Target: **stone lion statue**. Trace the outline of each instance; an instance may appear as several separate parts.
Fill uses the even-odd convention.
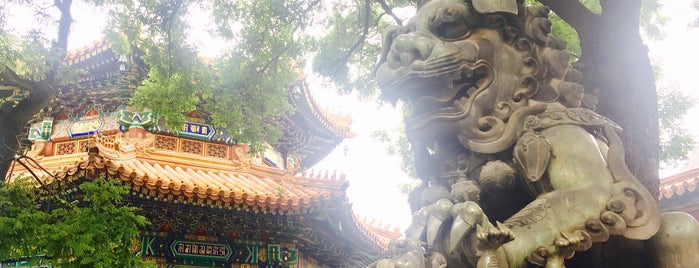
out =
[[[621,129],[613,122],[595,113],[596,98],[583,89],[580,73],[568,67],[570,59],[564,42],[550,36],[549,10],[546,6],[525,7],[522,1],[452,0],[424,0],[419,4],[417,14],[404,26],[391,28],[385,33],[383,51],[375,74],[384,98],[394,102],[401,100],[406,106],[406,131],[414,153],[417,172],[424,184],[411,193],[411,206],[414,210],[413,222],[402,238],[392,242],[390,248],[394,257],[376,262],[372,267],[525,267],[531,264],[548,267],[565,267],[565,260],[571,258],[576,251],[587,251],[594,243],[605,242],[613,235],[633,240],[647,240],[657,267],[699,267],[696,221],[685,214],[659,215],[656,200],[626,167],[622,143],[618,134]],[[663,253],[671,248],[690,245],[694,253],[680,258]],[[692,244],[654,237],[660,231],[666,237],[691,237]],[[680,222],[691,227],[679,231],[673,226]]]

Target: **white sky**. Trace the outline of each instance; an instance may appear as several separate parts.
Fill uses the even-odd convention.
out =
[[[660,66],[662,75],[656,83],[659,88],[673,88],[685,92],[699,101],[699,89],[695,65],[699,60],[699,50],[696,49],[696,45],[699,41],[699,27],[688,27],[691,23],[699,17],[699,12],[692,7],[692,0],[660,0],[662,6],[661,13],[668,18],[667,24],[663,27],[665,34],[663,40],[647,42],[650,56],[654,66]],[[695,141],[699,142],[699,126],[697,122],[699,118],[699,104],[689,110],[685,119],[685,125],[688,131],[695,137]],[[681,162],[677,167],[661,170],[661,178],[681,171],[685,168]]]
[[[355,213],[386,224],[392,224],[403,230],[409,225],[410,217],[406,196],[400,193],[400,185],[408,180],[407,176],[400,171],[399,159],[385,154],[384,146],[374,141],[370,136],[373,131],[379,129],[395,129],[402,124],[401,113],[390,106],[380,106],[376,103],[365,103],[352,96],[339,97],[330,90],[324,90],[317,81],[310,81],[316,96],[327,106],[351,114],[354,119],[353,130],[359,135],[355,138],[347,140],[322,162],[317,167],[321,169],[344,171],[351,182],[347,192]],[[665,28],[665,37],[662,41],[648,43],[652,60],[662,66],[663,76],[657,85],[672,84],[677,85],[679,89],[689,93],[699,99],[699,94],[695,86],[697,82],[696,68],[692,65],[699,62],[699,52],[696,48],[699,38],[699,29],[686,27],[699,15],[691,6],[691,0],[661,0],[663,7],[661,12],[670,18]],[[75,20],[69,45],[71,49],[83,47],[102,37],[100,31],[105,27],[104,15],[93,11],[81,12],[89,7],[76,0],[72,12]],[[699,136],[699,127],[695,126],[696,118],[699,118],[699,106],[691,110],[687,120],[688,128],[695,136]],[[214,57],[223,46],[207,47],[217,43],[206,39],[197,42],[206,50],[215,52],[206,55]],[[15,19],[20,23],[16,28],[29,27],[18,21],[25,21],[29,14],[21,10],[13,10],[11,19]],[[200,25],[193,32],[202,32],[211,21],[206,19],[198,19],[194,25]]]

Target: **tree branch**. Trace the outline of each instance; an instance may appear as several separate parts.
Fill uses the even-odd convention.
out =
[[[54,6],[58,8],[61,14],[59,21],[58,30],[58,35],[56,41],[52,43],[52,48],[60,51],[64,54],[67,50],[68,38],[70,34],[70,28],[73,21],[70,10],[72,5],[72,0],[54,0]]]
[[[363,22],[363,27],[362,34],[358,40],[356,41],[345,55],[337,61],[336,68],[332,73],[334,74],[338,72],[341,68],[340,67],[343,62],[347,62],[352,55],[363,46],[364,42],[368,35],[371,24],[371,11],[370,0],[364,0],[364,10],[365,14]]]
[[[2,112],[4,113],[8,112],[14,115],[13,120],[18,124],[12,127],[21,130],[25,123],[31,119],[34,115],[48,104],[53,98],[56,92],[47,80],[35,81],[20,78],[16,73],[7,67],[0,74],[0,85],[17,87],[29,91],[29,95],[23,99],[15,106],[10,108],[13,111],[5,111],[9,107],[2,106]]]
[[[578,0],[536,0],[539,2],[549,7],[555,13],[579,32],[584,28],[590,29],[589,25],[595,22],[600,16],[591,11]]]
[[[403,25],[402,20],[396,15],[392,12],[392,7],[391,7],[387,4],[385,0],[377,0],[377,1],[385,11],[385,13],[392,17],[397,24],[401,26]]]
[[[17,87],[26,90],[31,90],[33,89],[31,85],[27,82],[27,80],[22,79],[12,70],[8,67],[6,66],[4,70],[0,73],[0,85]]]
[[[320,3],[320,0],[314,0],[302,11],[302,15],[304,15],[304,16],[309,12],[316,6]]]

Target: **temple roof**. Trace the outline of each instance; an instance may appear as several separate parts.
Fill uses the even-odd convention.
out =
[[[358,226],[362,233],[363,233],[373,241],[380,245],[384,248],[388,248],[388,244],[389,244],[391,240],[400,238],[402,235],[402,233],[398,227],[378,223],[373,220],[369,220],[366,218],[360,218],[360,216],[355,214],[354,217],[354,222],[359,223]]]
[[[310,168],[324,158],[342,142],[346,138],[351,138],[357,135],[350,130],[352,121],[352,117],[348,115],[343,115],[337,112],[333,112],[321,107],[302,79],[291,87],[289,94],[289,100],[296,109],[295,113],[284,118],[284,124],[283,135],[275,147],[279,151],[285,155],[287,159],[291,159],[299,162],[295,165],[302,169]]]
[[[280,169],[252,163],[253,159],[248,156],[244,146],[233,146],[233,159],[198,156],[188,153],[170,151],[154,147],[155,135],[148,134],[143,138],[126,138],[124,134],[107,136],[98,135],[89,142],[93,148],[91,153],[85,152],[44,157],[40,160],[41,164],[48,172],[35,171],[42,181],[51,184],[53,180],[66,181],[76,178],[76,174],[87,172],[100,172],[114,176],[138,189],[146,191],[151,195],[159,195],[170,201],[206,203],[218,208],[243,208],[283,214],[300,212],[315,208],[331,198],[342,203],[346,200],[345,193],[348,182],[343,176],[314,174],[303,174],[306,176],[295,176]],[[17,176],[28,175],[28,171],[17,165],[12,173],[7,176]],[[64,143],[58,143],[57,149]]]
[[[690,153],[686,161],[675,170],[680,170],[672,175],[660,179],[659,192],[659,200],[665,200],[679,197],[685,195],[683,194],[694,192],[699,181],[699,147],[693,149]]]
[[[352,117],[348,115],[344,115],[337,112],[332,112],[325,108],[320,106],[315,98],[308,89],[305,83],[300,82],[293,87],[290,99],[303,119],[305,123],[316,131],[344,138],[346,138],[354,136],[350,129],[352,121]]]
[[[33,125],[30,137],[34,144],[27,156],[36,160],[41,167],[14,163],[7,179],[34,174],[48,187],[55,189],[100,176],[118,180],[131,187],[132,200],[141,205],[156,202],[163,208],[174,206],[194,208],[211,208],[225,216],[228,210],[252,214],[265,219],[269,215],[308,218],[308,222],[314,222],[310,237],[323,242],[319,248],[327,248],[328,252],[316,248],[318,256],[331,255],[338,257],[351,254],[354,262],[366,266],[377,252],[385,252],[389,240],[401,236],[397,230],[383,230],[354,216],[345,191],[349,184],[344,175],[331,172],[305,171],[328,154],[344,139],[355,135],[350,131],[351,117],[328,111],[320,107],[302,80],[291,86],[288,97],[297,112],[283,117],[284,134],[277,149],[284,148],[284,160],[293,159],[293,168],[271,166],[261,158],[248,155],[246,145],[225,144],[214,136],[215,128],[204,120],[192,126],[210,129],[212,134],[206,137],[157,130],[158,122],[155,113],[131,111],[125,105],[135,89],[145,75],[145,66],[136,59],[114,54],[105,41],[99,41],[66,57],[64,64],[84,70],[78,83],[62,87],[57,97],[41,115],[44,120]],[[306,172],[296,174],[296,169]],[[330,217],[315,217],[316,214]]]
[[[57,189],[76,184],[81,180],[104,176],[111,179],[117,179],[131,188],[133,203],[142,204],[157,202],[161,208],[176,206],[215,209],[211,213],[224,216],[228,213],[245,213],[259,217],[302,217],[307,219],[297,227],[302,229],[281,230],[290,241],[299,239],[293,234],[308,229],[307,237],[313,238],[306,243],[310,253],[318,257],[330,254],[321,248],[331,249],[334,260],[339,262],[347,254],[347,262],[367,265],[386,252],[389,241],[400,236],[399,230],[385,230],[354,215],[345,192],[349,183],[343,175],[336,172],[311,171],[295,174],[283,169],[265,165],[260,158],[251,158],[245,145],[226,145],[183,138],[131,130],[110,135],[96,134],[86,139],[53,141],[38,141],[26,155],[37,161],[38,165],[22,165],[16,162],[7,176],[8,180],[35,174],[48,189]],[[309,246],[312,240],[317,246]]]
[[[77,83],[61,87],[58,96],[38,118],[51,117],[57,120],[66,119],[76,119],[86,116],[92,109],[101,114],[113,113],[126,106],[135,89],[146,76],[146,65],[139,59],[139,50],[134,50],[132,56],[118,55],[112,50],[109,43],[102,39],[76,51],[69,52],[63,63],[82,71]],[[282,118],[283,128],[283,135],[275,149],[282,152],[287,159],[292,158],[297,168],[308,169],[330,153],[343,139],[354,136],[350,129],[352,117],[331,111],[322,107],[308,89],[303,76],[294,84],[289,86],[288,99],[297,111]],[[178,129],[172,130],[164,129],[161,122],[156,130],[178,135]],[[220,136],[223,132],[219,131],[217,137],[208,137],[220,140],[228,140]],[[210,124],[206,118],[201,118],[206,122],[196,122]]]
[[[695,191],[697,187],[697,183],[699,182],[699,168],[693,168],[665,178],[661,179],[660,184],[660,193],[659,200],[670,199],[676,196],[681,196],[687,193],[690,193]]]
[[[106,51],[110,49],[110,45],[103,39],[95,40],[93,43],[73,51],[69,51],[63,61],[64,64],[69,65],[75,65],[82,62],[88,61],[92,59],[98,54]]]

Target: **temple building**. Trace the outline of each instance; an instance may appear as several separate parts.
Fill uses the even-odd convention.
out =
[[[660,184],[659,209],[664,212],[669,211],[681,211],[691,214],[694,218],[699,220],[699,191],[697,191],[697,183],[699,183],[699,151],[695,148],[694,152],[689,157],[683,169],[679,172],[673,175],[668,176],[661,179]]]
[[[142,64],[126,62],[126,57],[114,54],[106,42],[99,42],[67,57],[64,63],[85,71],[78,83],[65,86],[42,116],[43,120],[32,125],[27,136],[33,144],[27,155],[38,162],[42,169],[14,164],[8,177],[35,175],[49,187],[73,192],[79,182],[100,177],[121,181],[132,188],[127,202],[140,208],[140,213],[148,218],[152,225],[141,231],[141,238],[134,252],[154,261],[162,267],[364,267],[385,256],[388,241],[401,235],[399,231],[369,224],[355,215],[346,194],[349,183],[343,174],[329,171],[308,171],[344,139],[352,137],[350,117],[328,112],[321,108],[302,80],[290,87],[288,97],[297,112],[283,119],[283,136],[278,143],[257,156],[249,154],[247,145],[237,143],[211,124],[205,111],[193,111],[187,115],[187,122],[179,129],[168,129],[155,112],[135,110],[126,104],[147,71]]]

